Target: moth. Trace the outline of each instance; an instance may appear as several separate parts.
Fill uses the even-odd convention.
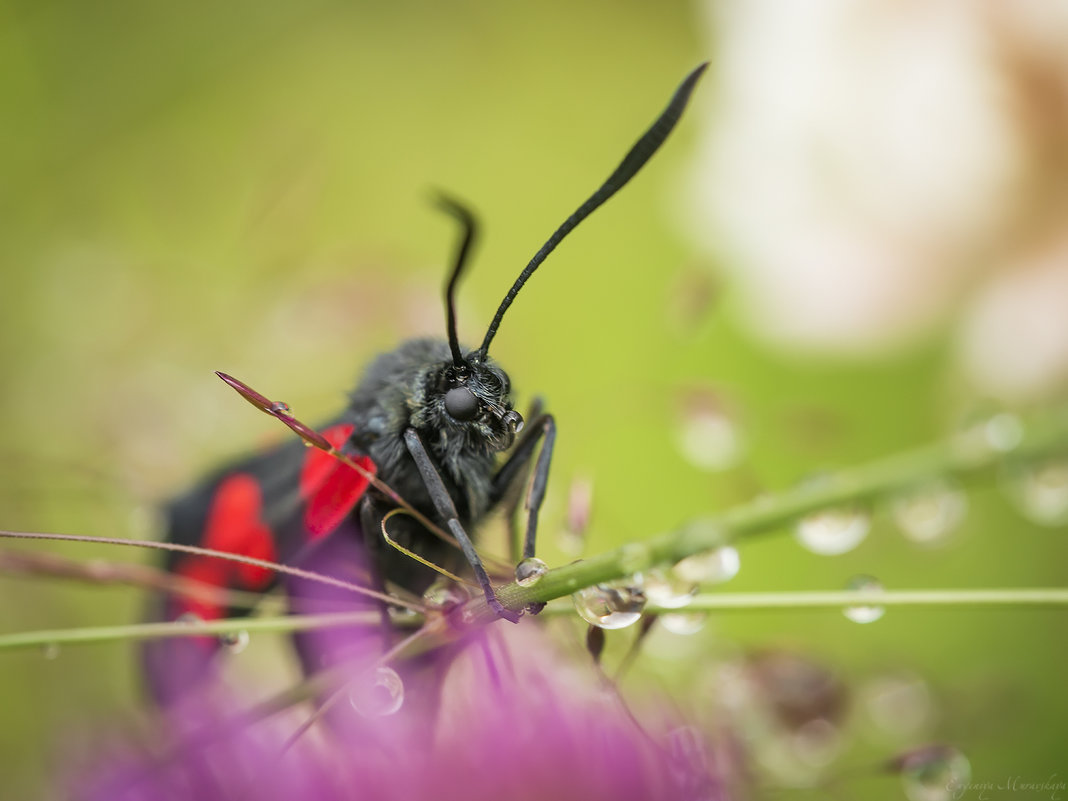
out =
[[[385,520],[393,542],[452,572],[468,566],[487,601],[501,618],[516,622],[521,611],[503,607],[471,538],[482,519],[522,495],[521,486],[529,477],[522,559],[534,556],[539,512],[545,495],[556,434],[554,416],[537,409],[528,421],[515,409],[510,376],[489,354],[504,316],[531,276],[569,233],[632,179],[660,147],[677,124],[706,65],[702,63],[683,80],[664,109],[602,185],[571,214],[545,242],[507,290],[478,347],[463,347],[458,339],[454,295],[477,236],[476,217],[462,202],[442,196],[438,206],[458,223],[460,235],[444,291],[446,338],[413,339],[374,359],[351,394],[348,406],[320,432],[330,443],[364,469],[357,470],[325,452],[306,448],[297,439],[228,465],[170,504],[168,540],[299,566],[324,557],[335,568],[347,558],[360,565],[353,570],[375,587],[422,594],[437,576],[434,571],[388,544],[382,532]],[[152,695],[166,704],[195,682],[218,644],[212,639],[155,640],[144,647],[146,673]],[[187,553],[171,553],[166,567],[177,575],[223,589],[264,594],[277,581],[271,570]],[[171,621],[188,614],[210,620],[242,612],[200,599],[173,594],[160,601],[153,615]],[[411,515],[395,515],[397,501],[368,480],[371,473],[454,539],[447,543]]]

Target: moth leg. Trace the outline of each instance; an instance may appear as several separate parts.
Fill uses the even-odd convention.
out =
[[[417,431],[411,427],[404,431],[405,445],[414,460],[438,514],[444,522],[446,528],[459,543],[465,557],[475,573],[475,577],[486,598],[487,603],[499,616],[512,622],[518,622],[520,614],[505,608],[497,598],[485,569],[468,535],[459,521],[458,513],[452,500]]]
[[[543,414],[530,425],[528,434],[522,439],[509,458],[494,477],[491,495],[491,504],[508,497],[509,489],[525,475],[536,450],[538,454],[534,469],[533,479],[525,500],[525,507],[528,511],[522,557],[529,558],[535,555],[538,516],[545,496],[556,433],[554,418],[549,414]]]
[[[490,508],[500,508],[507,527],[509,552],[513,561],[518,562],[522,548],[518,519],[518,511],[523,499],[523,491],[529,475],[530,463],[530,452],[521,457],[519,467],[506,471],[507,465],[502,466],[501,471],[494,477],[491,487]],[[539,422],[544,407],[543,398],[535,395],[524,417],[525,420],[535,421],[534,425],[527,428],[527,435],[524,439],[541,437]],[[512,456],[516,453],[518,449],[513,449]]]

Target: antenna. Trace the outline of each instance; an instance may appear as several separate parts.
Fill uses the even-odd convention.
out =
[[[559,227],[542,246],[520,274],[503,299],[488,329],[479,351],[480,358],[484,359],[505,313],[528,279],[559,243],[587,217],[626,184],[645,164],[664,142],[679,120],[698,80],[709,65],[705,62],[692,71],[682,82],[676,90],[668,105],[645,133],[641,136],[607,180],[573,213]]]
[[[477,233],[477,222],[473,213],[462,203],[442,193],[438,193],[435,199],[438,207],[459,221],[462,227],[462,237],[457,248],[452,269],[446,286],[445,299],[447,335],[455,368],[463,368],[464,362],[458,341],[455,308],[455,289],[466,262]]]

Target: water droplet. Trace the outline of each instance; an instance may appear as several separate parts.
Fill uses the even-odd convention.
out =
[[[41,649],[41,654],[44,659],[49,661],[57,659],[60,656],[61,650],[60,644],[53,642],[42,644]]]
[[[707,612],[672,612],[658,616],[658,622],[665,630],[678,635],[687,636],[695,634],[703,629],[707,618]]]
[[[655,568],[643,573],[643,589],[648,600],[660,608],[675,609],[683,607],[690,603],[698,589],[698,583],[680,578],[673,569]]]
[[[503,415],[502,422],[511,429],[514,433],[518,433],[523,430],[525,423],[520,413],[513,410],[510,410]]]
[[[527,587],[532,586],[537,583],[548,570],[546,563],[542,560],[536,557],[528,557],[520,562],[515,569],[515,577],[516,583],[520,586]]]
[[[740,569],[740,557],[737,550],[731,546],[720,546],[682,559],[671,568],[671,572],[683,581],[701,584],[725,582],[736,576]]]
[[[287,403],[280,401],[270,403],[269,411],[274,414],[283,413],[287,414],[291,412],[291,407]]]
[[[644,594],[640,588],[622,583],[600,584],[578,590],[572,596],[575,607],[580,616],[592,625],[607,629],[620,629],[633,624],[639,620],[646,601]]]
[[[194,625],[205,622],[202,618],[193,612],[185,612],[177,617],[174,622],[179,624]]]
[[[428,608],[444,612],[449,611],[469,600],[470,596],[462,586],[454,583],[441,581],[437,582],[427,589],[423,596],[423,601]]]
[[[971,777],[971,766],[966,757],[954,747],[942,745],[932,745],[915,750],[895,760],[896,766],[900,771],[904,790],[910,801],[946,801],[960,797],[961,790],[965,789]]]
[[[892,503],[891,511],[897,525],[908,539],[918,544],[932,546],[945,544],[949,536],[963,519],[967,509],[966,496],[958,486],[946,480],[939,480],[904,491]]]
[[[695,393],[685,401],[684,408],[676,433],[676,445],[685,459],[696,468],[710,472],[726,470],[736,464],[741,452],[741,439],[736,425],[724,409],[721,401],[715,393],[706,390]]]
[[[842,613],[851,621],[862,624],[871,623],[881,618],[885,612],[885,608],[877,605],[868,604],[845,607]],[[865,575],[858,575],[849,580],[846,586],[846,590],[870,594],[883,592],[883,585],[873,577]]]
[[[249,632],[243,629],[236,631],[228,632],[224,633],[219,636],[219,642],[225,649],[231,653],[236,654],[240,653],[246,649],[250,642],[250,637]]]
[[[864,540],[870,529],[870,516],[858,507],[843,507],[822,510],[808,515],[798,522],[795,533],[796,538],[807,550],[820,555],[839,555],[854,549]]]
[[[1008,482],[1009,491],[1021,512],[1030,520],[1041,525],[1056,526],[1068,523],[1068,458],[1055,458],[1017,468],[1009,475]]]
[[[404,703],[404,685],[402,679],[392,668],[378,667],[366,674],[349,689],[349,700],[352,707],[361,715],[367,718],[374,718],[388,716],[396,713]]]

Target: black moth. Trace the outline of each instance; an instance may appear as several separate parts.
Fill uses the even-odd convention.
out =
[[[457,201],[441,197],[439,206],[458,221],[462,234],[446,287],[447,340],[416,339],[380,356],[369,366],[341,416],[325,431],[334,446],[368,466],[401,497],[452,535],[463,551],[430,534],[415,518],[399,514],[388,521],[390,535],[398,544],[453,572],[468,563],[490,606],[503,618],[515,622],[520,613],[502,606],[469,536],[483,517],[516,497],[534,462],[527,496],[523,559],[534,555],[539,510],[545,493],[556,431],[553,416],[535,411],[527,425],[513,406],[509,376],[487,353],[504,315],[533,272],[578,224],[628,182],[663,143],[680,118],[706,65],[700,65],[683,80],[667,106],[609,177],[545,242],[506,293],[479,347],[464,350],[457,338],[453,296],[476,235],[475,217]],[[437,577],[433,571],[384,543],[381,522],[397,505],[353,470],[325,454],[303,448],[298,439],[225,468],[169,506],[169,541],[293,564],[306,564],[309,553],[339,544],[361,548],[371,583],[385,590],[387,584],[421,595]],[[191,685],[209,662],[215,643],[177,639],[151,642],[144,649],[146,676],[155,698],[167,703]],[[171,572],[224,589],[263,593],[274,583],[270,571],[177,552],[167,562]],[[175,595],[164,600],[153,616],[172,620],[191,613],[205,619],[242,612]]]

